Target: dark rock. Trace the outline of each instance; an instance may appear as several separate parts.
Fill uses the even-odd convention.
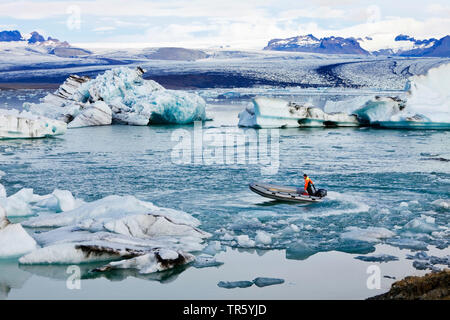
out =
[[[386,293],[369,298],[369,300],[446,300],[450,299],[450,270],[446,270],[435,273],[430,273],[422,277],[410,276],[403,279],[392,284],[391,289]]]

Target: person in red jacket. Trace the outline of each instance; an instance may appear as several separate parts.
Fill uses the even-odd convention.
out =
[[[304,174],[303,176],[305,181],[304,189],[305,193],[309,194],[310,195],[314,195],[313,189],[312,189],[314,185],[313,181],[306,175],[308,174]]]

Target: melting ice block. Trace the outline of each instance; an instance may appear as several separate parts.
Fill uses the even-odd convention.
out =
[[[163,271],[167,270],[179,265],[183,265],[194,261],[194,256],[191,254],[183,252],[164,249],[157,249],[143,255],[133,258],[110,263],[100,268],[95,269],[94,271],[105,272],[114,269],[135,269],[142,274],[146,274]]]
[[[67,126],[64,122],[47,118],[42,116],[37,116],[25,111],[20,112],[16,110],[0,110],[0,139],[29,138],[43,138],[45,137],[61,135],[65,133]]]
[[[196,94],[182,91],[167,90],[155,81],[143,79],[144,70],[139,67],[135,69],[121,67],[108,70],[94,79],[90,79],[86,77],[70,76],[55,93],[47,95],[40,104],[25,103],[24,108],[36,114],[65,121],[70,128],[111,124],[113,122],[134,125],[147,125],[153,123],[186,124],[198,120],[206,120],[205,110],[206,104],[204,100]]]

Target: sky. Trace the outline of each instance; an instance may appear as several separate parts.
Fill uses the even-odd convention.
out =
[[[433,37],[438,38],[450,34],[450,4],[448,0],[371,1],[339,0],[193,0],[89,0],[69,1],[47,0],[0,0],[0,30],[18,30],[25,34],[34,31],[87,48],[169,46],[197,48],[211,48],[224,47],[248,49],[262,49],[272,38],[283,38],[312,33],[317,37],[329,36],[360,37],[368,36],[374,38],[373,45],[376,49],[391,46],[395,36],[399,34],[407,34],[420,39]]]

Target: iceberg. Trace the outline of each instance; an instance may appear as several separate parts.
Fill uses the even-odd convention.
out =
[[[169,90],[152,80],[143,80],[145,70],[139,67],[135,69],[121,67],[108,70],[93,79],[71,75],[54,93],[49,94],[42,99],[41,103],[24,103],[23,108],[34,114],[64,121],[71,128],[102,125],[107,125],[114,123],[134,125],[147,125],[156,123],[183,124],[206,120],[205,101],[197,94],[181,91]]]
[[[363,106],[356,106],[352,112],[364,123],[369,125],[383,128],[402,129],[450,129],[450,95],[449,91],[450,83],[450,64],[448,63],[431,69],[426,74],[413,76],[409,79],[406,87],[407,91],[405,98],[401,99],[397,97],[375,97],[368,100]]]
[[[0,110],[0,139],[37,138],[42,138],[61,135],[66,132],[67,126],[65,122],[47,118],[42,116],[38,116],[26,111],[19,112],[18,110]]]
[[[357,241],[368,242],[378,242],[383,239],[391,238],[391,237],[395,236],[395,233],[385,228],[381,227],[369,227],[365,229],[356,227],[347,227],[345,232],[341,234],[341,238],[344,239]]]
[[[266,128],[310,127],[319,127],[348,126],[352,127],[357,126],[361,126],[356,116],[339,112],[333,113],[326,113],[319,108],[314,107],[308,104],[302,105],[280,99],[261,97],[253,99],[253,105],[247,107],[239,113],[239,126],[243,127]]]
[[[261,97],[255,98],[252,103],[239,113],[239,126],[244,127],[268,128],[307,127],[349,127],[368,126],[397,129],[450,129],[450,98],[449,94],[450,80],[450,62],[431,69],[425,75],[417,75],[410,78],[406,87],[405,97],[399,97],[365,96],[337,102],[327,101],[323,110],[308,104],[302,105],[280,99]]]

